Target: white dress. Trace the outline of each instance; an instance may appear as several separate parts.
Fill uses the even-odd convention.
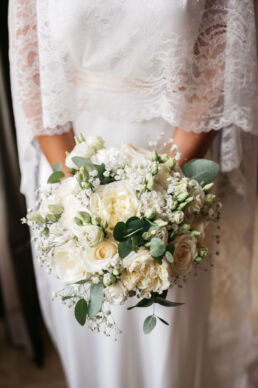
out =
[[[43,316],[61,357],[70,388],[178,388],[214,388],[225,387],[248,388],[256,384],[250,371],[255,363],[254,343],[248,314],[250,283],[252,228],[257,158],[255,134],[256,133],[257,69],[253,2],[249,0],[147,0],[137,1],[111,0],[107,2],[83,0],[11,0],[9,13],[12,89],[22,175],[22,191],[26,194],[28,205],[32,206],[35,200],[34,189],[39,184],[45,184],[50,168],[34,139],[35,135],[61,133],[73,127],[75,133],[103,135],[107,146],[119,146],[123,141],[147,148],[150,142],[157,141],[157,149],[164,150],[164,144],[173,134],[176,127],[197,131],[222,130],[209,154],[221,162],[222,173],[218,180],[217,190],[224,203],[224,211],[221,223],[221,241],[220,254],[212,271],[200,274],[198,280],[193,277],[183,288],[170,290],[170,299],[187,302],[185,306],[171,310],[158,307],[161,316],[171,322],[168,328],[160,324],[150,336],[143,336],[142,325],[147,310],[128,311],[118,306],[113,312],[123,333],[116,342],[99,334],[89,332],[77,324],[71,311],[57,301],[51,302],[52,292],[62,288],[61,282],[41,268],[35,259],[35,268]]]

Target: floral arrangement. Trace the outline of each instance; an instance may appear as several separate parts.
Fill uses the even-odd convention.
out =
[[[182,171],[178,164],[179,154],[176,146],[172,145],[172,156],[137,148],[129,144],[122,145],[120,149],[105,148],[103,139],[96,136],[90,136],[86,139],[81,135],[75,138],[76,144],[71,153],[67,153],[66,164],[72,177],[62,180],[64,174],[59,163],[53,165],[53,172],[49,178],[47,188],[38,190],[40,195],[36,211],[29,210],[27,217],[22,220],[32,227],[40,261],[56,274],[64,283],[64,288],[56,294],[67,305],[74,308],[76,318],[81,325],[88,324],[89,329],[102,331],[109,336],[114,328],[119,333],[110,308],[113,305],[123,305],[129,298],[137,298],[135,305],[127,308],[152,306],[156,303],[169,308],[183,304],[167,300],[167,290],[181,283],[190,272],[199,268],[208,257],[208,247],[204,244],[205,230],[209,222],[218,218],[219,204],[214,194],[210,192],[219,169],[217,164],[209,160],[197,159],[185,164]],[[169,324],[153,313],[145,319],[143,326],[145,335],[150,333],[157,323],[157,318],[165,324]]]

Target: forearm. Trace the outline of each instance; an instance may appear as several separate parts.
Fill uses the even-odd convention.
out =
[[[177,129],[174,136],[174,143],[178,146],[180,153],[181,151],[182,156],[179,162],[181,166],[188,161],[195,158],[200,158],[204,157],[208,149],[216,136],[217,131],[210,131],[206,133],[204,132],[201,133],[187,132],[181,129]]]
[[[65,165],[65,153],[66,151],[70,152],[75,144],[73,131],[72,129],[68,132],[64,133],[60,135],[53,135],[49,136],[47,135],[37,136],[37,140],[39,144],[42,151],[46,157],[48,161],[51,166],[57,162],[61,163],[64,172],[67,177],[69,174]]]

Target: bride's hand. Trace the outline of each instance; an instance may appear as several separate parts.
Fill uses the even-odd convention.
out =
[[[195,158],[200,158],[204,157],[208,149],[215,137],[218,131],[201,132],[203,133],[187,132],[178,128],[175,133],[174,138],[174,142],[177,146],[182,155],[180,161],[179,159],[179,164],[181,167],[188,161]]]
[[[66,179],[70,174],[65,165],[65,157],[66,159],[65,153],[66,151],[70,152],[73,148],[75,144],[73,130],[72,132],[72,128],[69,132],[64,133],[60,135],[55,135],[49,136],[45,135],[41,136],[37,136],[37,140],[39,144],[42,151],[46,157],[51,166],[54,164],[59,162],[61,165]]]

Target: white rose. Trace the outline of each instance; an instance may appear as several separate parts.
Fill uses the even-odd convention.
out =
[[[202,188],[197,181],[193,180],[192,179],[189,183],[190,188],[189,191],[189,195],[193,197],[194,199],[187,207],[187,211],[189,214],[192,213],[200,213],[201,210],[204,205],[205,201],[205,195]]]
[[[78,167],[73,163],[72,158],[76,156],[83,157],[87,159],[91,158],[98,150],[103,148],[104,146],[104,141],[101,137],[95,136],[90,136],[83,142],[75,145],[75,146],[71,152],[66,158],[66,166],[69,168],[78,169]]]
[[[172,272],[173,276],[180,275],[184,275],[192,271],[192,263],[196,256],[198,255],[196,238],[189,233],[187,233],[176,237],[173,242],[175,247],[174,255],[174,262],[172,265]]]
[[[113,263],[115,259],[119,260],[118,250],[116,242],[109,240],[105,240],[101,242],[101,243],[94,247],[86,247],[83,253],[83,260],[86,270],[91,273],[99,272],[103,270],[108,268]]]
[[[112,231],[116,224],[120,221],[127,221],[127,219],[137,214],[139,207],[139,202],[137,198],[135,190],[127,183],[122,181],[120,182],[113,182],[109,184],[101,186],[97,188],[95,193],[91,196],[90,209],[92,213],[100,217],[103,222],[107,221],[109,230]]]
[[[121,276],[121,280],[128,291],[138,288],[142,291],[142,295],[149,295],[150,292],[156,292],[161,293],[165,290],[169,288],[170,284],[170,268],[167,262],[165,261],[160,265],[152,258],[149,251],[145,249],[140,249],[137,253],[132,253],[123,260],[123,266],[124,268]]]
[[[122,144],[121,148],[122,152],[124,152],[131,160],[141,157],[139,158],[144,158],[150,160],[151,160],[152,156],[152,153],[149,151],[145,149],[141,148],[139,148],[131,144]]]
[[[91,247],[93,247],[97,245],[103,241],[104,237],[104,233],[102,228],[98,226],[92,225],[91,224],[79,226],[74,223],[73,226],[74,233],[78,238],[79,240],[82,245],[87,244]]]
[[[107,287],[106,287],[104,291],[106,300],[111,304],[118,305],[120,305],[124,303],[127,297],[127,291],[123,284],[120,281],[115,284]]]
[[[63,245],[59,247],[54,248],[54,254],[52,255],[50,260],[51,266],[56,273],[59,278],[65,282],[76,282],[86,277],[86,271],[82,260],[81,253],[80,249],[72,244],[74,243],[69,242],[69,243]]]

